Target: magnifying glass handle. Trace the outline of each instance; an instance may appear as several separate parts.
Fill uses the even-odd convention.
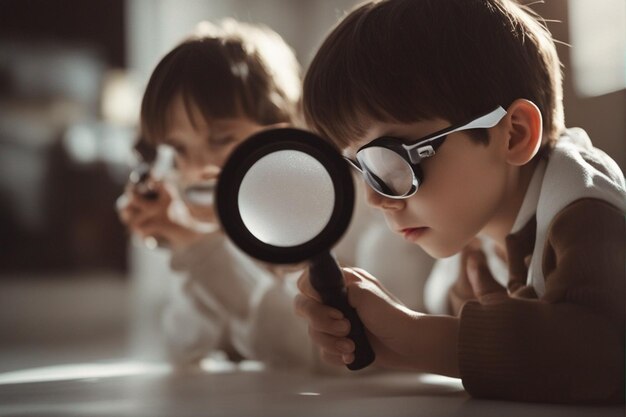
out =
[[[310,263],[309,275],[311,284],[319,293],[324,303],[341,311],[350,322],[351,326],[350,332],[348,336],[355,344],[354,361],[347,365],[348,369],[353,370],[359,370],[371,364],[375,358],[375,354],[367,338],[364,326],[355,309],[348,304],[347,293],[340,268],[333,256],[329,252],[325,252],[312,259]]]

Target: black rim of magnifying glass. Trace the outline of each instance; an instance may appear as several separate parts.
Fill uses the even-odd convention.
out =
[[[223,228],[232,241],[242,250],[257,259],[271,263],[287,264],[302,262],[330,249],[342,236],[350,224],[354,203],[354,186],[349,166],[338,151],[330,144],[311,132],[293,128],[279,128],[259,132],[243,142],[234,150],[221,171],[217,185],[216,200],[217,213]],[[291,150],[303,152],[318,160],[326,169],[332,181],[335,194],[335,205],[329,221],[322,231],[310,241],[300,245],[289,247],[280,247],[267,244],[258,239],[248,230],[243,222],[238,206],[238,193],[244,176],[255,163],[268,154],[283,150]]]

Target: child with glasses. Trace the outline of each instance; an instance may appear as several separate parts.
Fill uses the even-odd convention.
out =
[[[162,320],[167,353],[171,362],[180,367],[195,367],[210,351],[221,350],[230,353],[232,358],[261,360],[272,366],[317,366],[317,357],[306,334],[306,324],[293,314],[292,301],[297,292],[295,281],[299,274],[261,264],[245,255],[229,242],[218,227],[209,189],[219,176],[222,166],[234,148],[252,134],[271,126],[298,124],[301,88],[300,69],[293,52],[279,35],[267,27],[227,19],[219,24],[201,23],[194,34],[167,53],[153,71],[144,94],[141,111],[141,146],[163,151],[163,145],[174,152],[175,174],[160,181],[151,178],[143,185],[153,198],[147,198],[134,186],[129,186],[120,205],[120,218],[136,236],[159,240],[172,253],[171,267],[180,274],[172,283]],[[346,262],[375,265],[367,260],[372,250],[356,238],[363,231],[388,248],[390,257],[412,258],[413,265],[427,275],[428,259],[426,255],[401,245],[385,243],[388,239],[370,225],[372,217],[363,206],[357,204],[355,221],[346,237],[337,247],[337,256]],[[390,281],[393,286],[414,290],[404,299],[419,304],[418,290],[404,283],[409,278],[398,275]]]
[[[530,10],[510,0],[386,0],[364,3],[344,18],[321,45],[305,77],[303,103],[306,118],[311,127],[334,142],[365,180],[369,203],[383,212],[390,229],[437,258],[447,258],[435,267],[431,279],[443,280],[444,297],[432,302],[436,315],[411,310],[373,276],[361,269],[343,269],[349,300],[362,320],[380,366],[436,373],[461,378],[468,393],[477,397],[549,402],[624,402],[625,226],[626,197],[624,177],[616,163],[592,144],[583,129],[564,129],[560,64],[550,33]],[[295,302],[296,311],[309,321],[309,332],[328,362],[344,366],[355,358],[355,345],[347,336],[350,324],[338,311],[320,303],[305,274],[299,280],[300,293]]]

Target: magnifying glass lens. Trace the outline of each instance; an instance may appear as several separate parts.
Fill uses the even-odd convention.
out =
[[[279,247],[290,247],[304,244],[320,234],[329,222],[335,205],[335,194],[332,179],[322,164],[307,153],[294,150],[283,150],[266,155],[253,164],[245,175],[241,183],[238,195],[238,205],[242,221],[251,234],[264,243]]]

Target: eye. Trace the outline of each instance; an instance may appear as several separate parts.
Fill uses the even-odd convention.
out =
[[[217,147],[222,146],[226,146],[234,142],[235,142],[236,139],[234,135],[230,134],[231,135],[227,135],[219,137],[211,137],[209,141],[210,146],[215,146]]]
[[[182,157],[186,156],[187,152],[186,148],[184,146],[178,145],[169,145],[173,148],[177,155],[178,155]]]

